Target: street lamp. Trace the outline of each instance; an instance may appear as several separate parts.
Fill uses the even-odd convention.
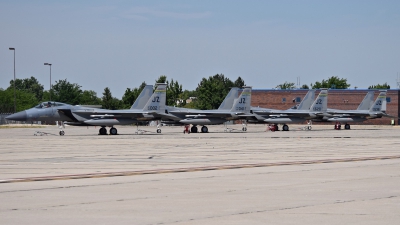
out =
[[[49,90],[50,96],[50,102],[51,100],[51,88],[52,90],[51,81],[51,65],[53,64],[49,63],[44,63],[44,65],[49,65],[50,67],[50,92]]]
[[[16,98],[15,83],[16,76],[15,67],[15,48],[11,48],[10,46],[9,50],[12,50],[14,53],[14,113],[16,113]]]

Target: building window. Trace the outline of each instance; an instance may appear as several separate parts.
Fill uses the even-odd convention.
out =
[[[286,103],[286,98],[282,98],[282,103]]]
[[[301,102],[301,97],[296,97],[296,101],[297,103]]]
[[[389,103],[391,102],[391,97],[386,97],[386,102]]]

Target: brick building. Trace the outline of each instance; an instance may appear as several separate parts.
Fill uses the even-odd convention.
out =
[[[300,103],[308,91],[304,89],[288,90],[260,89],[252,89],[252,102],[250,106],[277,109],[287,109]],[[355,110],[361,102],[369,90],[367,89],[329,89],[328,96],[328,108],[347,110]],[[399,117],[399,100],[400,90],[396,89],[387,91],[387,114]],[[384,117],[383,118],[373,119],[358,123],[350,123],[353,124],[364,124],[387,125],[391,125],[392,118]],[[375,100],[378,95],[380,90],[375,90]],[[395,119],[395,124],[399,125],[399,119]],[[320,93],[317,89],[316,96]],[[330,124],[329,122],[319,124]]]

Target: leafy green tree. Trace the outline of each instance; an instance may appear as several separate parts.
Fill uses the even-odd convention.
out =
[[[16,90],[16,110],[17,112],[25,110],[33,107],[38,104],[38,100],[34,94],[26,91],[20,90]],[[0,90],[0,111],[6,113],[14,112],[14,90],[12,89],[8,89],[6,90]]]
[[[0,88],[0,113],[14,113],[14,94],[13,90],[9,89],[3,90],[5,89]]]
[[[167,76],[163,75],[161,75],[156,81],[156,83],[166,83],[167,81]]]
[[[16,79],[15,82],[15,89],[18,90],[25,91],[31,93],[33,93],[38,101],[41,101],[42,99],[44,87],[38,81],[35,77],[31,76],[30,78],[20,79]],[[14,89],[14,80],[11,80],[8,89]]]
[[[302,89],[309,89],[309,86],[305,84],[304,84],[299,88]]]
[[[84,90],[81,95],[80,98],[80,104],[83,105],[102,105],[101,98],[97,97],[97,93],[95,91],[91,90]]]
[[[50,98],[50,94],[49,90],[45,90],[44,92],[43,90],[42,100],[41,98],[40,102],[44,101],[48,101]]]
[[[62,80],[56,81],[56,82],[55,86],[54,84],[51,91],[52,92],[51,97],[52,95],[52,101],[56,101],[74,105],[80,104],[80,98],[82,93],[81,86],[75,83],[73,84],[69,82],[65,79],[66,80]]]
[[[122,102],[124,110],[125,109],[129,109],[133,104],[142,91],[146,85],[145,81],[144,83],[143,81],[142,84],[138,87],[140,88],[135,88],[131,90],[130,88],[127,88],[122,98]]]
[[[283,84],[280,84],[276,86],[276,88],[283,89],[295,89],[295,83],[285,81]]]
[[[368,89],[390,89],[390,85],[386,84],[388,83],[386,81],[384,84],[380,84],[374,85],[369,86]]]
[[[246,85],[245,84],[245,83],[243,79],[239,76],[237,79],[237,80],[234,81],[234,87],[238,87],[241,88]]]
[[[102,100],[102,108],[107,109],[111,109],[113,110],[122,108],[122,105],[120,100],[112,96],[112,94],[109,88],[107,86],[104,90]]]
[[[222,74],[215,74],[217,75],[211,76],[207,79],[203,78],[196,89],[197,94],[197,98],[194,102],[195,108],[202,109],[214,109],[218,108],[230,90],[231,87],[235,87],[235,84],[228,78],[227,78]],[[243,83],[240,82],[240,89]]]
[[[175,83],[173,79],[171,79],[171,83],[167,81],[167,105],[174,106],[183,106],[184,104],[183,99],[181,99],[181,94],[183,93],[182,89],[182,85],[180,85],[176,80]]]
[[[315,85],[311,84],[312,89],[330,88],[333,89],[346,89],[350,87],[351,85],[347,83],[347,79],[343,78],[340,78],[336,76],[333,76],[325,80],[323,78],[322,82],[315,82]]]

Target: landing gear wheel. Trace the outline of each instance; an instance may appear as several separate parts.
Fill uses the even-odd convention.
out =
[[[191,133],[197,133],[198,129],[196,126],[192,126],[191,129]]]
[[[283,125],[282,130],[285,131],[289,131],[289,129],[288,125]]]
[[[157,133],[161,133],[161,129],[157,129]]]
[[[247,131],[247,129],[248,128],[244,127],[243,126],[242,131]]]
[[[117,129],[113,127],[110,129],[110,134],[113,135],[117,135]]]
[[[59,134],[60,136],[64,136],[65,132],[64,131],[60,131]]]
[[[345,124],[345,129],[348,130],[350,129],[350,124]]]
[[[99,129],[99,135],[107,135],[107,129],[104,127],[103,127]]]
[[[208,133],[208,128],[205,126],[204,125],[201,129],[201,132],[204,133]]]

